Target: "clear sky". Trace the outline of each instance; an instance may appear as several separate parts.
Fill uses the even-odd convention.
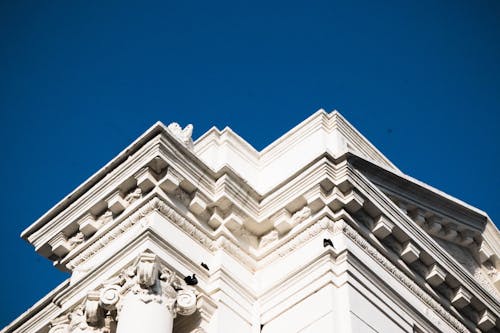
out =
[[[322,106],[329,111],[337,109],[396,165],[404,172],[488,212],[494,221],[500,222],[499,192],[500,36],[500,1],[289,1],[160,1],[0,1],[0,121],[2,190],[0,195],[1,217],[0,251],[3,267],[0,286],[0,327],[6,325],[67,277],[55,269],[18,236],[24,229],[117,154],[156,121],[193,123],[195,139],[214,125],[220,128],[229,126],[260,150]]]

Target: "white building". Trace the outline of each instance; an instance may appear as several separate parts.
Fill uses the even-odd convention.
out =
[[[320,110],[259,153],[230,129],[212,129],[193,142],[191,138],[192,127],[156,124],[93,176],[23,232],[22,237],[32,244],[38,253],[52,261],[60,269],[71,272],[72,276],[8,326],[2,332],[56,333],[71,332],[164,333],[205,332],[209,333],[382,332],[492,332],[500,329],[499,233],[487,214],[404,174],[375,148],[338,113]],[[194,274],[199,283],[189,286],[183,278]]]

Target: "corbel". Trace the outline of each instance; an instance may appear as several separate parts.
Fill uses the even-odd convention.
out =
[[[79,226],[79,230],[87,237],[89,237],[95,233],[99,228],[102,225],[97,221],[92,213],[89,212],[83,216],[78,222]]]
[[[457,309],[461,309],[470,304],[472,298],[472,294],[460,285],[456,290],[451,300],[452,305]]]
[[[439,285],[444,282],[447,274],[446,273],[437,263],[433,263],[429,268],[428,272],[426,276],[426,280],[431,286],[435,287]]]
[[[204,212],[207,208],[207,201],[206,197],[202,195],[198,190],[194,195],[192,199],[189,204],[189,210],[194,213],[194,214],[199,215]]]
[[[49,241],[49,245],[51,246],[52,252],[58,256],[58,257],[62,257],[64,256],[71,251],[72,248],[67,239],[66,235],[63,234],[65,233],[59,232],[54,238]]]
[[[209,226],[213,228],[214,230],[218,228],[224,221],[223,213],[221,208],[217,206],[214,206],[212,209],[212,213],[208,221]]]
[[[174,169],[170,167],[169,166],[165,175],[160,182],[160,188],[164,190],[165,192],[170,194],[174,192],[180,185],[180,184],[183,179]]]
[[[479,314],[479,318],[477,324],[478,327],[483,331],[487,331],[495,327],[496,323],[496,319],[494,315],[487,309],[485,309]]]
[[[414,262],[419,259],[420,253],[420,251],[418,247],[411,241],[407,241],[407,242],[403,244],[402,249],[400,255],[402,259],[405,263],[410,264]]]
[[[371,231],[376,237],[380,239],[384,239],[386,237],[391,234],[394,227],[394,223],[393,223],[384,215],[380,215],[379,217],[375,219],[373,227]]]
[[[135,178],[137,183],[137,187],[141,188],[142,193],[146,193],[148,192],[155,187],[157,183],[156,179],[153,175],[150,168],[146,166],[146,167],[142,168],[134,177]]]
[[[129,204],[123,197],[121,190],[117,190],[111,194],[106,200],[109,209],[113,214],[117,215],[124,211]]]
[[[291,215],[289,211],[285,208],[283,208],[272,218],[274,226],[279,233],[283,234],[287,232],[292,229],[291,221]]]

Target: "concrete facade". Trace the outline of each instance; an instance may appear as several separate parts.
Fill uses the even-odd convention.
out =
[[[156,124],[82,185],[22,233],[39,254],[54,262],[55,266],[71,273],[71,277],[4,329],[5,333],[135,332],[174,333],[382,332],[494,332],[500,329],[499,232],[487,214],[404,174],[373,146],[336,111],[330,113],[320,110],[259,153],[230,129],[212,129],[193,142],[191,126]]]

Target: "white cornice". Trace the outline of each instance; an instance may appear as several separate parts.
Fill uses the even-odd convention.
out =
[[[166,131],[166,127],[161,122],[157,122],[143,134],[98,171],[90,177],[68,195],[21,233],[21,237],[27,239],[32,233],[36,231],[46,223],[57,215],[82,196],[86,192],[122,163],[132,154],[138,150],[155,136],[160,133]]]
[[[372,183],[358,171],[352,171],[353,180],[358,187],[377,204],[382,211],[389,216],[391,220],[398,222],[398,227],[400,227],[410,239],[418,243],[431,254],[436,261],[451,272],[454,277],[463,284],[468,286],[471,290],[479,299],[487,301],[489,306],[494,309],[495,313],[500,313],[500,300],[494,295],[488,292],[476,282],[473,276],[464,269],[462,265],[458,263],[456,259],[447,254],[447,252],[439,246],[435,240],[420,228],[416,227],[414,222],[407,216],[401,212],[391,200],[386,196]]]
[[[194,153],[214,171],[219,171],[225,167],[229,167],[244,178],[258,193],[265,193],[302,168],[310,161],[323,154],[328,153],[337,158],[348,152],[359,156],[396,173],[401,172],[363,136],[336,111],[329,113],[321,109],[315,113],[259,152],[229,128],[220,131],[216,128],[213,128],[194,143]]]
[[[103,187],[109,182],[111,174],[116,179],[117,170],[129,168],[136,158],[129,162],[129,157],[137,153],[155,139],[163,143],[159,147],[160,151],[167,148],[169,154],[185,171],[184,177],[191,177],[191,182],[199,185],[210,193],[215,180],[220,179],[226,174],[231,175],[231,179],[235,178],[240,185],[248,187],[242,193],[250,193],[254,200],[248,201],[250,210],[260,213],[258,205],[251,206],[255,200],[265,202],[265,196],[305,168],[308,164],[326,154],[336,158],[348,155],[355,156],[376,166],[397,178],[403,179],[412,186],[426,190],[445,201],[450,201],[464,210],[486,218],[485,213],[419,181],[403,174],[365,138],[336,111],[329,113],[319,110],[308,118],[258,153],[253,147],[229,128],[225,128],[222,132],[213,128],[196,140],[192,150],[178,142],[166,126],[158,122],[111,161],[24,231],[21,236],[27,239],[55,218],[59,219],[64,216],[76,206],[82,207],[82,198],[95,197],[95,189],[92,196],[88,195],[94,187]]]
[[[409,201],[414,201],[417,205],[436,212],[442,215],[447,216],[459,222],[482,231],[486,224],[488,217],[485,212],[445,193],[433,187],[402,173],[396,174],[364,160],[355,157],[353,163],[360,171],[367,175],[374,183],[385,191],[403,198]]]

